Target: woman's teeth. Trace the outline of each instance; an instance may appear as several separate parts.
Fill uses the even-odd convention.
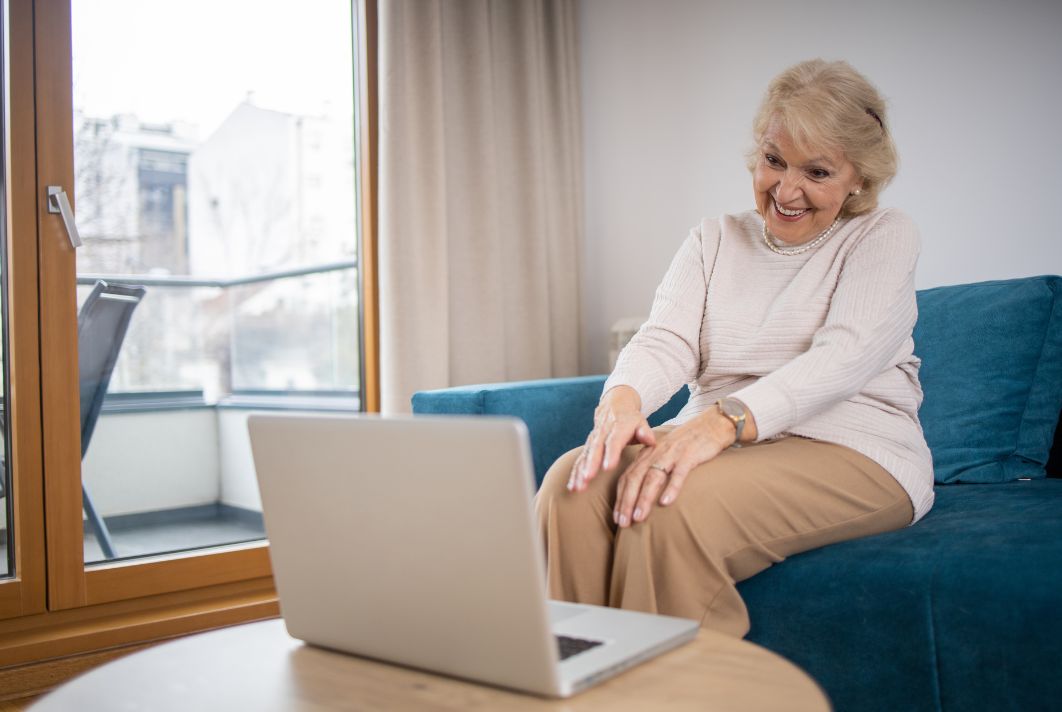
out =
[[[788,210],[783,208],[775,201],[775,206],[778,212],[786,216],[791,217],[795,217],[807,212],[807,209],[795,210]]]

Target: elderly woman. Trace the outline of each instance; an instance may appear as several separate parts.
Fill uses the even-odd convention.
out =
[[[744,637],[751,623],[735,584],[796,553],[832,543],[902,528],[923,517],[933,503],[931,458],[916,414],[922,398],[912,337],[916,316],[914,273],[920,241],[912,220],[895,209],[877,207],[878,195],[895,173],[896,157],[881,96],[867,80],[846,63],[813,60],[792,67],[772,81],[753,125],[756,147],[749,157],[756,210],[701,222],[684,241],[657,291],[649,319],[624,350],[605,386],[586,445],[561,457],[551,468],[536,499],[537,516],[547,549],[549,590],[553,598],[694,618],[709,628]],[[679,416],[653,431],[645,419],[685,383],[691,394]]]

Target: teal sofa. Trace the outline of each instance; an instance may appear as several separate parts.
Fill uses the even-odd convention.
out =
[[[794,556],[740,585],[753,623],[748,639],[775,651],[806,669],[827,691],[837,710],[928,711],[1062,710],[1062,578],[1062,449],[1058,417],[1062,406],[1062,277],[1047,276],[928,289],[918,292],[919,318],[915,333],[916,354],[923,360],[920,376],[925,396],[920,416],[934,458],[936,505],[922,521],[904,530],[847,542]],[[538,481],[556,457],[585,440],[605,377],[597,376],[456,388],[418,393],[413,397],[413,412],[519,416],[528,424]],[[687,397],[684,389],[650,419],[655,426],[677,413]]]

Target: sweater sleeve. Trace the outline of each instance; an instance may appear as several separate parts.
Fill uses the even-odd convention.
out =
[[[694,228],[680,248],[655,294],[650,316],[620,354],[614,369],[604,386],[604,391],[620,385],[632,386],[640,395],[642,412],[647,417],[669,400],[680,387],[695,380],[700,368],[701,358],[699,342],[705,307],[706,287],[704,260],[706,249],[702,228]],[[707,250],[714,255],[715,249]]]
[[[824,323],[815,333],[808,350],[754,383],[731,394],[746,406],[755,419],[759,440],[770,438],[860,392],[870,380],[896,363],[912,334],[917,315],[914,281],[914,273],[919,251],[919,235],[913,222],[901,213],[891,212],[885,215],[846,256]]]

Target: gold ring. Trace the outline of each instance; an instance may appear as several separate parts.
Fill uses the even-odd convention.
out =
[[[666,474],[670,474],[670,470],[664,466],[654,463],[649,466],[649,469],[656,469],[661,471]]]

